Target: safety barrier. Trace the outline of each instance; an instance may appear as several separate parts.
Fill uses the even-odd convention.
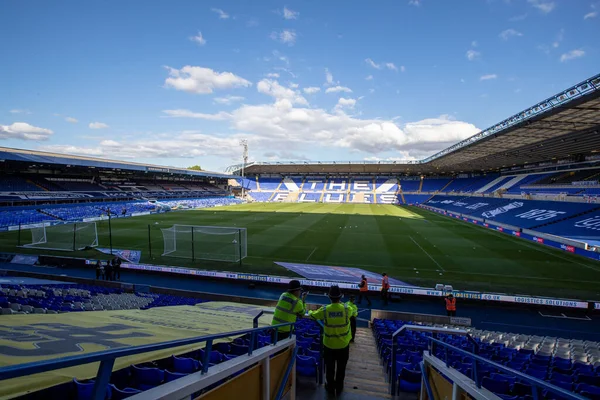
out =
[[[286,368],[286,374],[278,389],[278,395],[282,396],[289,376],[295,364],[295,335],[278,343],[277,336],[277,328],[288,326],[294,331],[294,323],[285,323],[277,325],[268,326],[236,331],[138,346],[134,346],[44,361],[14,365],[0,368],[0,381],[12,378],[20,377],[96,362],[100,362],[94,385],[92,400],[104,400],[113,368],[116,358],[206,342],[204,357],[201,371],[135,395],[130,399],[162,399],[167,398],[180,399],[193,394],[251,365],[261,362],[268,367],[269,357],[286,349],[291,348],[293,354]],[[214,366],[209,370],[211,350],[214,340],[250,334],[250,343],[247,355],[238,357]],[[258,334],[272,329],[272,344],[258,349],[257,344]],[[263,388],[263,394],[270,392],[270,381]],[[259,315],[254,318],[254,325],[257,327]]]
[[[465,336],[473,345],[472,352],[464,350],[433,337],[428,337],[429,343],[429,349],[423,353],[423,360],[420,364],[422,374],[421,391],[421,400],[426,393],[428,400],[436,400],[428,374],[429,366],[432,366],[452,382],[452,400],[457,400],[461,398],[461,391],[466,393],[474,399],[497,400],[501,398],[492,392],[482,387],[482,375],[479,368],[483,365],[488,365],[498,370],[503,374],[514,376],[517,380],[530,384],[532,388],[532,399],[537,400],[542,399],[542,391],[546,391],[565,399],[584,400],[584,397],[495,362],[478,355],[479,347],[477,343],[466,331],[457,329],[420,326],[404,325],[392,334],[392,374],[390,380],[390,393],[396,394],[397,373],[396,368],[396,358],[397,336],[405,330],[432,332],[436,337],[438,333]],[[449,352],[457,353],[470,358],[472,362],[471,377],[468,377],[450,366]],[[445,361],[435,356],[437,348],[443,348]],[[435,393],[440,393],[436,389]]]

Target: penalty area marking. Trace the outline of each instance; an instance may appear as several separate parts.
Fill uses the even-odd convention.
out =
[[[422,246],[417,243],[412,237],[413,236],[409,236],[410,239],[426,254],[439,268],[441,270],[444,272],[446,272],[444,268],[426,251],[422,248]]]
[[[305,260],[306,261],[308,261],[310,258],[318,248],[319,247],[315,247]]]
[[[591,321],[592,319],[587,316],[587,315],[583,317],[573,317],[567,316],[563,313],[560,313],[560,315],[546,315],[539,311],[539,314],[543,317],[549,318],[566,319],[574,320]]]

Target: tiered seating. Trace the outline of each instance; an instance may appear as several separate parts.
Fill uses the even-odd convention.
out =
[[[432,196],[429,194],[422,195],[408,194],[403,194],[406,204],[412,205],[410,204],[420,204],[424,202]]]
[[[495,362],[558,386],[567,390],[576,392],[590,398],[598,398],[600,394],[600,343],[596,342],[485,331],[474,329],[467,329],[479,347],[478,354]],[[419,332],[405,331],[398,337],[396,359],[397,380],[401,391],[416,392],[420,389],[420,373],[417,366],[422,359],[422,353],[427,347],[427,338],[432,334]],[[503,398],[520,398],[532,395],[532,387],[525,383],[520,382],[516,376],[507,375],[489,366],[478,365],[478,371],[483,376],[482,385]],[[403,325],[411,322],[374,319],[373,330],[377,341],[380,354],[389,373],[391,369],[391,334]],[[450,351],[448,355],[450,365],[471,378],[473,369],[472,360]],[[465,351],[472,351],[472,343],[465,337],[443,334],[438,334],[437,338]],[[439,348],[434,355],[446,361],[446,352]]]
[[[107,212],[100,207],[102,206],[73,206],[71,207],[63,207],[45,208],[40,210],[45,213],[54,216],[60,220],[69,221],[77,221],[86,218],[99,217]]]
[[[423,184],[421,190],[421,192],[435,192],[440,190],[450,182],[450,178],[436,178],[430,179],[426,178],[424,179],[423,180]]]
[[[418,192],[420,184],[420,180],[407,180],[401,179],[399,182],[401,188],[403,192]]]
[[[466,178],[457,178],[452,181],[449,185],[439,191],[446,193],[455,192],[467,192],[465,193],[473,192],[482,187],[486,185],[494,180],[498,177],[496,174],[490,174],[490,175],[474,177]]]
[[[30,209],[26,209],[24,210],[12,210],[0,211],[0,227],[14,226],[18,226],[20,224],[24,225],[33,224],[50,221],[57,221],[54,217],[40,213],[36,210]]]
[[[54,181],[54,183],[58,185],[67,191],[96,191],[105,190],[96,184],[91,182],[79,181]]]
[[[520,181],[515,185],[507,189],[506,193],[511,194],[520,194],[523,192],[528,192],[532,191],[524,188],[528,185],[537,184],[546,178],[555,175],[555,173],[549,173],[545,174],[533,174],[526,177]]]
[[[195,298],[158,294],[127,293],[122,290],[90,285],[58,285],[1,285],[0,290],[0,315],[25,314],[36,314],[90,311],[138,309],[146,309],[154,307],[184,305],[194,305],[205,301]]]
[[[273,194],[273,192],[252,192],[251,195],[254,200],[260,202],[265,202],[269,201],[269,200]]]
[[[109,399],[121,399],[144,391],[191,374],[201,370],[205,359],[205,348],[201,348],[186,353],[131,366],[112,373],[108,387]],[[321,349],[320,330],[316,322],[302,318],[296,325],[297,343],[299,350],[297,357],[296,372],[301,375],[317,378]],[[209,357],[209,368],[248,353],[251,339],[248,334],[230,341],[225,341],[213,344]],[[91,392],[94,384],[94,380],[82,381],[74,380],[70,389],[71,393],[65,393],[65,398],[76,398],[80,400],[91,399]],[[257,335],[256,347],[261,348],[272,343],[272,330],[269,334]],[[204,390],[206,392],[222,382],[220,382]],[[230,378],[237,376],[245,370],[241,370]]]
[[[24,178],[19,176],[8,175],[0,176],[0,187],[4,191],[40,191],[40,188],[34,184],[29,182]]]
[[[259,178],[259,182],[260,190],[263,191],[275,191],[278,187],[282,181],[282,179],[280,178]]]
[[[523,228],[530,228],[555,222],[583,213],[599,209],[600,205],[596,204],[529,200],[493,198],[450,196],[437,195],[424,204],[450,211],[465,214]]]

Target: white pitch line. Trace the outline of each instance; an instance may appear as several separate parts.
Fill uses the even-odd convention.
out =
[[[444,272],[446,272],[444,268],[426,251],[411,237],[413,236],[409,236],[410,239],[426,254],[440,269]]]
[[[306,261],[308,261],[310,258],[318,248],[319,247],[315,247],[313,250],[305,260]]]

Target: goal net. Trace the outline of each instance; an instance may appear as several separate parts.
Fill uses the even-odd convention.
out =
[[[22,247],[55,250],[72,251],[85,249],[87,247],[94,247],[98,246],[98,239],[96,222],[81,222],[56,225],[45,225],[38,227],[31,228],[31,243],[25,244]]]
[[[247,235],[246,228],[211,226],[174,225],[169,228],[162,228],[161,231],[163,236],[164,244],[163,256],[186,258],[194,260],[198,259],[233,262],[238,262],[247,256]]]

